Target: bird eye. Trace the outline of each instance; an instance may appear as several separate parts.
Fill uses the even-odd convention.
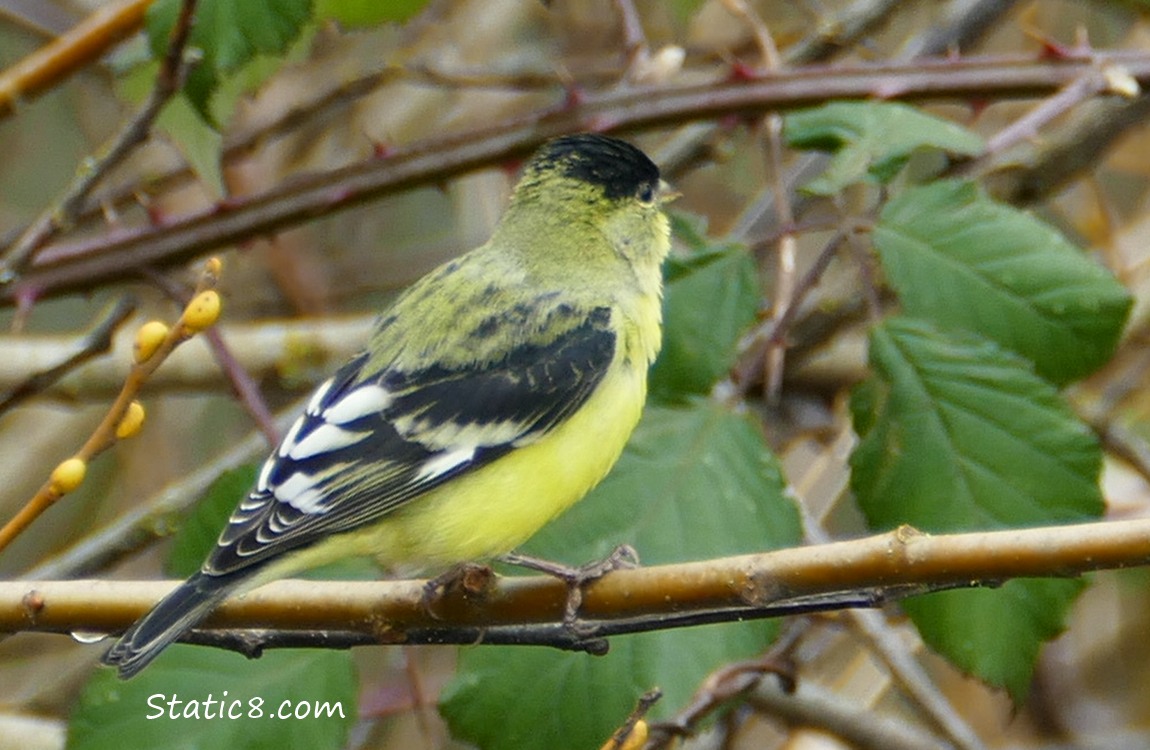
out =
[[[636,196],[640,202],[648,204],[653,203],[655,196],[655,186],[651,183],[644,183],[639,189]]]

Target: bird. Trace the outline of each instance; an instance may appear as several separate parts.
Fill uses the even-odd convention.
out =
[[[126,679],[138,674],[166,647],[204,620],[226,597],[311,568],[352,557],[373,557],[384,569],[440,570],[509,553],[595,487],[615,463],[640,418],[646,397],[647,372],[662,346],[662,264],[672,245],[664,204],[675,196],[653,161],[636,146],[606,135],[581,133],[548,140],[527,163],[488,242],[436,268],[407,289],[377,318],[365,349],[323,382],[260,469],[252,491],[241,499],[202,567],[123,633],[101,659]]]

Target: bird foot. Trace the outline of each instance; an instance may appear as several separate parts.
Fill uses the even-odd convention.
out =
[[[516,553],[508,553],[500,558],[502,562],[536,571],[562,580],[568,586],[568,594],[565,605],[563,620],[564,627],[576,634],[581,634],[578,618],[578,610],[582,603],[584,588],[589,584],[616,570],[633,568],[639,566],[639,559],[636,550],[629,545],[619,545],[605,558],[574,567],[543,559]]]

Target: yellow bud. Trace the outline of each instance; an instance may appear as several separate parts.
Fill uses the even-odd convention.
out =
[[[183,315],[183,324],[185,332],[189,334],[197,333],[213,325],[218,319],[221,309],[221,301],[218,293],[214,290],[207,290],[197,295],[187,306]]]
[[[53,471],[50,478],[50,486],[53,492],[59,495],[63,495],[73,491],[81,485],[86,473],[86,462],[80,458],[74,457],[61,462]]]
[[[205,263],[204,272],[213,278],[218,278],[222,270],[222,261],[217,257],[210,257]]]
[[[129,405],[125,413],[116,427],[116,434],[117,438],[122,439],[130,438],[138,433],[145,419],[145,410],[142,404],[138,401],[133,400]]]
[[[645,720],[640,719],[636,723],[622,744],[619,750],[640,750],[645,745],[648,738],[648,726]]]
[[[167,336],[169,331],[168,326],[159,321],[150,321],[142,326],[137,332],[134,344],[134,361],[141,364],[151,358]]]
[[[625,737],[619,738],[618,733],[604,744],[600,750],[641,750],[647,741],[649,732],[647,722],[642,719],[638,719],[635,723]]]

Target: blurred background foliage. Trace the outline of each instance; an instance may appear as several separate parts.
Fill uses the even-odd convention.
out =
[[[885,454],[902,362],[889,353],[932,332],[898,319],[870,330],[872,378],[868,379],[867,244],[840,250],[794,319],[780,397],[765,399],[760,374],[731,379],[777,289],[779,224],[769,199],[775,186],[762,118],[729,113],[717,121],[672,123],[624,133],[661,163],[683,197],[674,204],[677,254],[669,264],[667,354],[652,375],[653,404],[634,444],[603,490],[533,542],[532,551],[577,562],[629,541],[650,564],[798,544],[800,533],[786,483],[832,535],[853,537],[903,520],[922,494],[874,505],[887,466],[858,467],[868,452]],[[717,0],[626,3],[609,0],[435,0],[425,3],[285,2],[215,5],[215,31],[188,97],[169,106],[148,142],[104,180],[92,215],[61,236],[64,244],[244,200],[307,175],[385,157],[391,149],[455,135],[463,138],[575,103],[586,92],[731,80],[760,64],[753,28]],[[664,687],[658,718],[676,716],[709,672],[766,650],[778,629],[761,623],[619,639],[610,658],[450,648],[386,648],[248,663],[236,656],[180,647],[135,691],[264,693],[293,680],[310,700],[345,695],[356,713],[336,728],[269,732],[189,724],[143,725],[144,708],[105,674],[92,678],[99,648],[58,636],[23,634],[0,641],[0,748],[147,746],[178,738],[188,747],[597,747],[647,688]],[[378,307],[434,265],[484,241],[502,209],[519,163],[510,161],[419,186],[223,249],[224,339],[272,412],[285,410],[359,346]],[[1108,269],[1133,298],[1131,320],[1112,360],[1058,393],[1011,353],[994,350],[994,365],[1026,372],[1019,410],[1083,454],[1079,478],[1096,472],[1089,422],[1106,451],[1100,492],[1057,518],[1104,516],[1115,519],[1146,516],[1150,491],[1138,458],[1147,430],[1145,323],[1150,138],[1137,115],[1068,181],[1042,182],[1045,151],[1092,103],[1084,101],[998,157],[983,183],[1002,204],[1018,204],[1061,234],[1048,243]],[[1150,745],[1150,598],[1142,569],[1096,574],[1039,613],[1053,613],[1013,678],[962,660],[963,667],[1009,688],[1020,700],[967,676],[925,646],[899,610],[889,612],[889,635],[922,662],[954,711],[987,747],[1141,748]],[[179,350],[145,388],[145,437],[120,444],[91,465],[88,480],[0,555],[0,576],[22,578],[131,510],[168,493],[195,499],[210,478],[259,454],[253,419],[200,338]],[[901,257],[891,234],[943,234],[946,217],[915,226],[908,182],[948,167],[945,153],[974,153],[1035,106],[1038,100],[989,95],[928,103],[864,126],[858,109],[810,124],[805,142],[792,118],[784,166],[798,170],[810,145],[845,150],[856,124],[878,169],[821,184],[829,202],[796,193],[798,277],[807,273],[848,216],[881,223],[875,242],[885,279],[877,304],[931,320],[933,296]],[[126,292],[139,304],[110,353],[0,416],[0,519],[11,516],[95,425],[126,371],[134,325],[149,318],[174,319],[178,309],[156,276],[188,285],[196,263],[126,273],[119,280],[0,312],[0,395],[63,358],[93,319]],[[1148,20],[1140,3],[1059,0],[889,3],[750,3],[786,57],[853,12],[870,11],[875,22],[814,58],[846,66],[903,57],[935,33],[991,12],[994,20],[952,49],[967,55],[1053,56],[1086,40],[1095,48],[1147,51]],[[141,32],[0,122],[0,245],[45,208],[148,93],[176,3],[165,2]],[[846,616],[804,620],[788,653],[803,684],[825,687],[836,704],[931,727]],[[106,564],[66,570],[77,577],[157,578],[174,559],[194,558],[244,474],[218,487],[187,524],[180,513],[158,514],[150,536]],[[828,727],[808,730],[752,701],[735,701],[687,747],[843,747]],[[103,4],[93,0],[0,0],[0,68],[7,67]],[[1102,333],[1083,334],[1087,364],[1055,365],[1023,350],[1043,377],[1064,386],[1107,360],[1130,300],[1109,287],[1097,307],[1114,310]],[[892,166],[878,153],[885,127],[923,134]],[[634,10],[647,58],[630,52],[626,10]],[[945,351],[986,350],[987,342],[961,339]],[[920,112],[960,126],[955,133],[915,118]],[[877,216],[896,174],[894,207]],[[293,111],[300,115],[271,134],[265,129]],[[619,504],[641,493],[642,513]],[[245,37],[244,22],[268,32]]]

